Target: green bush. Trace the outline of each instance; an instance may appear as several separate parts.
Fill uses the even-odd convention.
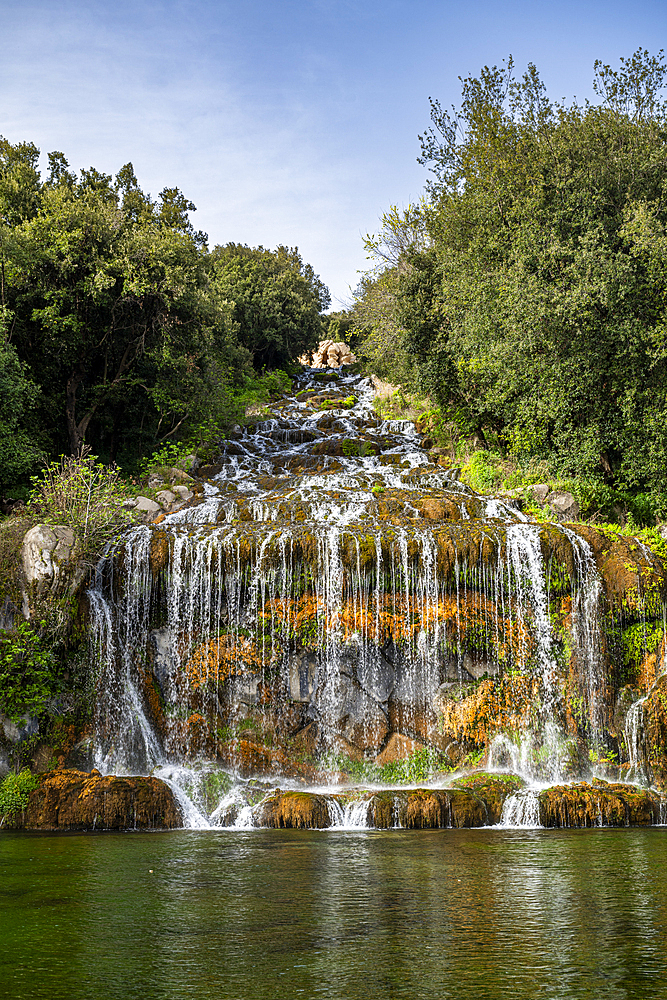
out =
[[[474,489],[482,492],[498,489],[504,478],[504,472],[501,458],[485,449],[473,453],[462,470],[461,479]]]
[[[17,773],[12,773],[6,776],[0,783],[0,818],[27,808],[30,792],[37,788],[39,783],[38,779],[26,768]]]
[[[130,487],[122,478],[118,468],[97,462],[95,455],[78,458],[62,456],[59,461],[50,463],[39,477],[31,477],[33,487],[27,507],[29,512],[45,523],[68,525],[75,530],[85,552],[96,551],[129,523],[136,514],[121,505],[130,493]]]
[[[0,710],[14,722],[18,722],[25,714],[38,715],[44,710],[48,701],[55,693],[58,685],[56,661],[51,650],[47,648],[42,639],[26,622],[19,622],[13,630],[6,632],[0,640]]]
[[[404,759],[380,765],[362,761],[355,761],[344,755],[335,755],[325,761],[325,765],[331,769],[343,772],[353,779],[360,782],[377,782],[387,784],[414,784],[428,780],[436,772],[453,770],[445,757],[437,751],[428,747],[422,747]]]

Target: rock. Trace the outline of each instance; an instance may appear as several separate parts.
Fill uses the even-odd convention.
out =
[[[69,752],[66,757],[65,762],[67,768],[80,771],[89,772],[93,769],[94,753],[93,741],[92,737],[85,737],[74,746]]]
[[[472,794],[483,802],[486,813],[486,823],[494,825],[500,822],[504,803],[507,798],[525,787],[525,781],[519,776],[512,774],[497,774],[484,771],[478,771],[452,781],[451,789],[463,790]]]
[[[657,793],[637,786],[617,783],[610,783],[597,779],[590,783],[582,782],[565,785],[555,785],[541,791],[539,795],[540,821],[544,827],[647,826],[659,823],[661,814],[660,799]]]
[[[156,680],[163,698],[168,702],[171,697],[171,678],[177,667],[178,660],[173,650],[173,639],[171,631],[167,626],[153,631],[149,634],[148,651],[148,659],[152,673]]]
[[[10,757],[8,751],[0,748],[0,779],[4,778],[8,774],[13,770],[10,761]]]
[[[341,673],[330,679],[321,697],[318,697],[318,705],[324,723],[337,731],[352,744],[364,751],[378,749],[383,742],[389,731],[387,716],[378,703],[371,697],[350,677]]]
[[[317,665],[317,658],[315,653],[304,650],[291,659],[288,670],[289,695],[292,700],[298,702],[310,702],[316,689]]]
[[[381,654],[369,661],[357,663],[356,668],[356,678],[365,691],[375,700],[380,703],[387,702],[394,688],[395,682],[395,676],[393,666]]]
[[[25,533],[22,545],[21,557],[24,576],[27,583],[51,587],[56,584],[68,565],[72,566],[76,555],[77,541],[74,530],[66,526],[38,524]]]
[[[39,722],[37,717],[30,716],[26,713],[16,722],[4,715],[0,715],[0,727],[6,739],[15,744],[31,737],[39,732]]]
[[[177,467],[168,467],[164,469],[164,473],[169,484],[173,486],[173,484],[177,483],[181,484],[194,482],[192,476],[181,469]]]
[[[385,747],[375,758],[375,763],[381,766],[388,763],[393,763],[407,758],[413,754],[417,750],[425,748],[426,744],[419,740],[416,740],[399,733],[392,733],[389,738]]]
[[[468,653],[466,653],[463,660],[463,668],[466,673],[475,680],[479,680],[486,676],[496,676],[498,672],[498,665],[492,661],[481,659],[475,659]]]
[[[173,492],[179,496],[181,500],[186,501],[192,498],[195,495],[188,488],[187,486],[181,484],[173,487]]]
[[[548,484],[535,484],[525,487],[525,492],[531,496],[537,503],[541,504],[545,502],[550,490]]]
[[[211,479],[218,475],[222,470],[222,464],[209,464],[200,466],[197,473],[198,477],[202,479]]]
[[[164,509],[168,509],[172,504],[176,502],[177,498],[176,494],[168,490],[164,490],[157,493],[156,498],[159,503]]]
[[[11,829],[40,830],[111,830],[134,829],[168,829],[182,827],[183,819],[169,786],[157,778],[104,776],[93,770],[90,774],[76,770],[50,771],[43,777],[38,788],[31,792],[26,810],[9,817],[5,825]]]
[[[263,802],[256,808],[255,815],[257,825],[272,828],[322,829],[332,826],[327,800],[324,796],[306,792],[287,791],[278,792]]]
[[[200,461],[195,454],[190,454],[176,462],[174,468],[189,475],[192,475],[196,473],[200,466]]]
[[[568,492],[552,492],[547,495],[546,500],[550,507],[557,515],[559,522],[563,523],[577,520],[579,513],[579,506],[573,495]]]
[[[157,514],[161,509],[159,504],[149,498],[142,496],[138,496],[136,499],[136,509],[140,511],[144,511],[150,514]]]
[[[253,706],[257,704],[259,699],[258,688],[262,682],[262,678],[261,674],[243,674],[228,677],[227,688],[229,692],[232,704],[239,703],[249,706]]]

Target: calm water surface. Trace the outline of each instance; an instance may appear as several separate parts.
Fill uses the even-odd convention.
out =
[[[164,1000],[289,1000],[293,998],[469,1000],[531,998],[667,998],[667,829],[640,830],[550,831],[307,832],[269,831],[62,836],[0,834],[0,996],[16,998]]]

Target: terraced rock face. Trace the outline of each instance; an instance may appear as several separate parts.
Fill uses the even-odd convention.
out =
[[[325,782],[335,779],[341,760],[385,764],[415,752],[432,752],[444,768],[487,758],[493,764],[548,783],[598,773],[660,781],[665,777],[663,682],[663,566],[649,551],[586,526],[534,523],[506,500],[484,498],[459,482],[445,455],[428,456],[413,423],[380,420],[372,409],[373,384],[359,376],[310,371],[252,428],[238,429],[208,473],[202,493],[177,512],[129,532],[99,568],[89,596],[99,670],[97,761],[101,771],[172,768],[197,759],[215,761],[241,774]]]

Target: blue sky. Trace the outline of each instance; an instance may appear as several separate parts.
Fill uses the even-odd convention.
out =
[[[24,0],[20,3],[0,0],[3,45],[0,60],[0,132],[11,141],[32,139],[43,152],[61,149],[75,168],[94,166],[110,174],[131,159],[142,187],[156,196],[164,186],[178,185],[197,205],[194,223],[209,234],[211,245],[231,241],[267,246],[296,245],[331,289],[335,307],[347,302],[366,264],[361,234],[378,229],[378,217],[391,203],[404,204],[419,197],[427,174],[416,162],[419,135],[429,124],[429,95],[447,105],[458,100],[460,76],[514,55],[518,70],[535,61],[552,97],[589,97],[595,57],[614,64],[640,46],[655,52],[667,44],[667,3],[642,0],[635,2],[451,2],[447,0],[235,0],[113,0]]]

